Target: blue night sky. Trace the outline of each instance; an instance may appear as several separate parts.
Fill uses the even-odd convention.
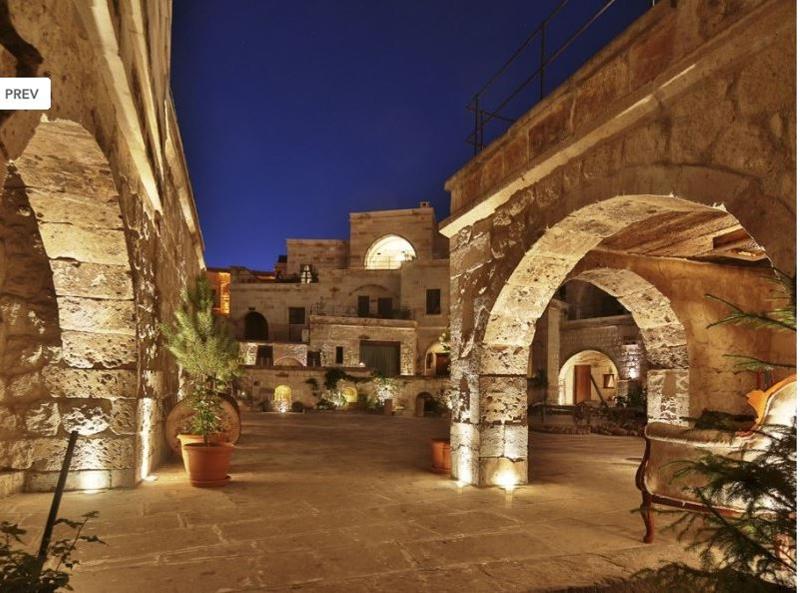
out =
[[[473,121],[465,108],[474,92],[494,73],[559,1],[388,0],[364,1],[176,0],[174,4],[172,82],[188,163],[206,245],[206,260],[209,266],[239,265],[270,270],[278,254],[285,252],[284,238],[347,238],[349,211],[415,207],[420,200],[432,201],[440,220],[449,214],[449,202],[444,181],[470,159],[472,149],[464,142]],[[546,89],[551,89],[649,7],[650,0],[620,0],[548,70]],[[605,0],[572,0],[551,23],[546,51],[553,51]],[[531,73],[538,64],[538,39],[489,99],[489,105]],[[536,101],[530,92],[506,112],[517,117]]]

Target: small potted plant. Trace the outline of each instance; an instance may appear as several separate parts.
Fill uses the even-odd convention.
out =
[[[192,412],[188,424],[189,434],[179,435],[184,463],[192,485],[197,486],[222,486],[230,480],[228,473],[234,445],[226,440],[223,432],[222,403],[220,393],[230,388],[231,383],[239,374],[239,351],[237,343],[233,340],[220,320],[214,316],[212,291],[205,276],[200,276],[193,287],[184,292],[182,307],[176,311],[174,324],[162,329],[167,340],[167,346],[181,367],[187,390],[187,402]]]

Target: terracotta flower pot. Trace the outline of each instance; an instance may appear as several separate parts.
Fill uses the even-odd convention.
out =
[[[190,481],[193,486],[200,487],[210,487],[223,486],[230,481],[229,471],[231,457],[235,446],[226,442],[206,445],[202,443],[188,443],[183,447]]]
[[[445,473],[449,474],[451,470],[451,449],[449,439],[431,439],[433,471],[439,473]]]
[[[185,452],[184,451],[184,445],[191,443],[203,443],[204,439],[202,435],[188,434],[180,434],[176,436],[180,442],[181,450],[181,455],[186,472],[188,473],[189,469]],[[209,443],[215,444],[225,442],[229,442],[226,433],[215,433],[208,436]]]

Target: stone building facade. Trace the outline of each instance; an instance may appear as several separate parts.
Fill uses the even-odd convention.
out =
[[[243,346],[247,373],[241,388],[256,400],[271,400],[282,385],[291,388],[291,399],[312,407],[321,396],[307,380],[313,379],[321,386],[327,369],[340,368],[353,376],[367,377],[373,369],[395,379],[394,408],[401,413],[418,413],[416,397],[421,394],[445,400],[450,361],[441,339],[447,328],[449,307],[447,241],[439,233],[434,211],[425,201],[416,209],[350,213],[350,236],[347,240],[287,239],[287,255],[281,256],[273,272],[257,272],[241,268],[209,271],[209,278],[221,301],[229,299],[228,319],[234,334]],[[375,386],[364,383],[349,385],[348,396],[374,395]]]
[[[451,215],[440,227],[450,240],[452,387],[459,395],[452,423],[453,475],[462,481],[483,485],[526,482],[529,450],[526,408],[526,371],[537,324],[559,287],[571,278],[591,283],[620,300],[641,331],[647,362],[648,414],[651,419],[677,423],[705,408],[738,411],[745,405],[743,395],[757,384],[752,373],[735,373],[726,353],[742,353],[768,359],[794,360],[794,337],[733,326],[707,327],[725,314],[725,307],[704,297],[708,293],[758,309],[768,309],[774,284],[768,278],[770,264],[792,275],[796,266],[795,232],[795,3],[772,0],[744,2],[683,1],[658,3],[446,182],[451,195]]]
[[[0,491],[52,489],[72,430],[79,434],[67,488],[102,488],[134,485],[160,463],[164,452],[163,421],[179,390],[177,369],[161,342],[157,326],[171,318],[184,286],[204,269],[203,247],[169,85],[170,12],[168,3],[119,1],[93,3],[67,0],[58,2],[8,2],[0,13],[0,76],[49,76],[52,82],[52,107],[48,112],[8,111],[0,112],[0,185]]]

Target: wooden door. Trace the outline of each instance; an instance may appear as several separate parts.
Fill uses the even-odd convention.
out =
[[[449,354],[445,353],[435,353],[435,376],[445,376],[449,375],[449,367],[450,363]]]
[[[575,405],[582,402],[591,400],[591,365],[574,365],[574,371],[573,392]]]

